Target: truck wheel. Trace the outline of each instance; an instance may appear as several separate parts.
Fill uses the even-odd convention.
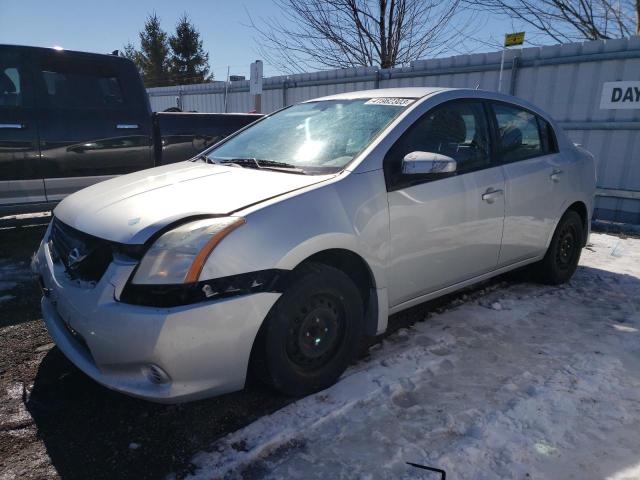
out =
[[[577,267],[580,258],[584,236],[582,220],[578,213],[572,210],[568,210],[563,216],[557,226],[546,254],[543,260],[535,265],[535,274],[540,282],[551,285],[557,285],[568,281],[573,275]]]
[[[265,327],[261,333],[262,351],[258,356],[260,376],[276,389],[290,396],[303,396],[326,388],[336,382],[352,360],[362,337],[363,325],[363,304],[358,288],[344,272],[325,264],[311,263],[293,272],[288,287],[267,316]]]

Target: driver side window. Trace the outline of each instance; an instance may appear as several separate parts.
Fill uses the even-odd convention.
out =
[[[448,156],[457,161],[457,175],[490,166],[489,134],[483,105],[479,102],[467,101],[454,101],[435,107],[414,123],[392,147],[385,158],[385,174],[388,184],[398,180],[400,176],[402,159],[409,153],[416,151],[430,152]]]
[[[15,107],[22,106],[21,79],[21,73],[17,67],[0,65],[0,106],[13,106]]]

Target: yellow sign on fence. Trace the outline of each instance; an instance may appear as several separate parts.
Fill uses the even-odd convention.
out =
[[[519,45],[520,45],[524,44],[525,32],[517,32],[515,33],[507,34],[505,35],[505,39],[504,46],[507,47]]]

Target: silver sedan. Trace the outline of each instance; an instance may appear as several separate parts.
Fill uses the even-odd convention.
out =
[[[540,281],[556,285],[571,278],[588,237],[595,187],[594,158],[571,143],[549,116],[530,104],[507,95],[463,89],[405,88],[346,93],[296,104],[257,121],[189,161],[134,173],[100,183],[67,197],[58,206],[33,263],[43,291],[43,318],[56,344],[82,371],[111,389],[158,402],[186,401],[241,389],[250,370],[278,390],[297,397],[325,388],[336,381],[351,361],[363,336],[384,332],[390,314],[516,268],[529,267]]]

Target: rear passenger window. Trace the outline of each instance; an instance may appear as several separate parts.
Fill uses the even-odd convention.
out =
[[[0,65],[0,107],[5,106],[13,107],[22,106],[23,104],[21,81],[21,73],[17,67],[13,66],[6,66]]]
[[[124,104],[122,92],[117,76],[112,72],[106,71],[102,68],[93,68],[89,65],[43,65],[41,72],[49,105],[53,107],[84,109],[118,107]]]
[[[497,122],[498,130],[498,147],[501,159],[505,162],[512,162],[537,156],[544,155],[545,151],[539,130],[537,116],[523,109],[502,104],[494,104],[493,108]]]

